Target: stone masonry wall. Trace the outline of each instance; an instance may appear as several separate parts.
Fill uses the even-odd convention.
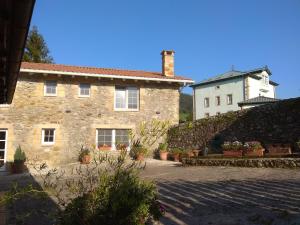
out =
[[[230,112],[222,115],[194,121],[195,122],[186,123],[175,126],[168,131],[168,142],[171,147],[176,147],[196,149],[202,149],[206,146],[209,146],[211,150],[216,152],[220,151],[220,145],[225,141],[259,141],[265,145],[273,143],[281,143],[292,144],[292,146],[296,146],[296,142],[300,140],[300,98],[296,98],[292,99],[284,100],[275,103],[263,105],[246,110],[234,112]]]
[[[46,160],[50,164],[59,164],[76,160],[81,145],[85,144],[91,145],[96,143],[96,129],[101,128],[124,129],[133,129],[143,121],[148,121],[152,119],[168,120],[173,124],[177,124],[179,120],[179,86],[171,84],[144,82],[108,80],[103,79],[99,80],[95,78],[78,78],[50,76],[21,74],[16,89],[13,102],[9,107],[0,108],[0,129],[8,129],[8,142],[7,161],[13,160],[13,155],[16,147],[20,144],[30,158],[37,157],[42,160]],[[114,111],[114,95],[115,85],[136,86],[140,88],[140,106],[139,111],[135,112],[130,111]],[[56,128],[56,139],[54,146],[43,146],[41,142],[42,128]],[[44,96],[44,80],[57,79],[57,96],[53,97],[48,97]],[[87,98],[78,97],[78,83],[91,83],[91,96]]]

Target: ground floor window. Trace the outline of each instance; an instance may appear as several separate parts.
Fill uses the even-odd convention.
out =
[[[129,140],[129,130],[127,129],[97,129],[97,132],[96,143],[99,149],[105,149],[103,148],[114,149],[112,150],[116,149],[116,145],[119,144],[125,144],[128,148],[130,143]]]
[[[7,130],[0,130],[0,170],[3,170],[1,169],[5,167],[3,167],[5,162],[5,158],[7,141]]]
[[[53,145],[55,142],[55,129],[42,129],[42,144],[45,145]]]

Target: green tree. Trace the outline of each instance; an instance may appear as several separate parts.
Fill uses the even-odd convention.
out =
[[[27,38],[25,49],[23,57],[23,61],[29,62],[44,63],[54,63],[53,59],[49,54],[50,52],[45,41],[43,37],[38,31],[37,27],[33,26],[29,33],[29,34]]]

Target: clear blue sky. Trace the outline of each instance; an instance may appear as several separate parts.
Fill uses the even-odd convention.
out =
[[[47,42],[56,63],[78,65],[157,71],[161,71],[161,58],[160,53],[162,49],[172,49],[176,50],[175,59],[175,66],[176,74],[190,77],[197,81],[229,70],[233,64],[237,70],[247,70],[268,65],[273,74],[271,79],[281,84],[277,90],[278,98],[300,97],[300,0],[183,0],[91,0],[85,1],[63,0],[37,0],[31,24],[37,26]],[[191,93],[191,89],[186,87],[185,92]]]

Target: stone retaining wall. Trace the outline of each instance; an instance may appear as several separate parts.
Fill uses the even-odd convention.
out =
[[[300,168],[300,159],[298,158],[278,158],[248,159],[213,159],[191,158],[183,158],[182,160],[183,166],[224,166],[245,167],[255,167],[260,168],[264,167],[275,168]]]
[[[294,98],[280,101],[275,103],[263,105],[246,110],[231,112],[217,116],[185,123],[172,127],[168,133],[168,142],[170,147],[177,147],[193,149],[202,149],[206,146],[208,146],[215,152],[219,152],[221,144],[225,141],[233,141],[238,140],[243,142],[248,141],[259,141],[264,145],[275,143],[282,143],[291,144],[294,151],[297,151],[296,142],[300,140],[300,98]]]

